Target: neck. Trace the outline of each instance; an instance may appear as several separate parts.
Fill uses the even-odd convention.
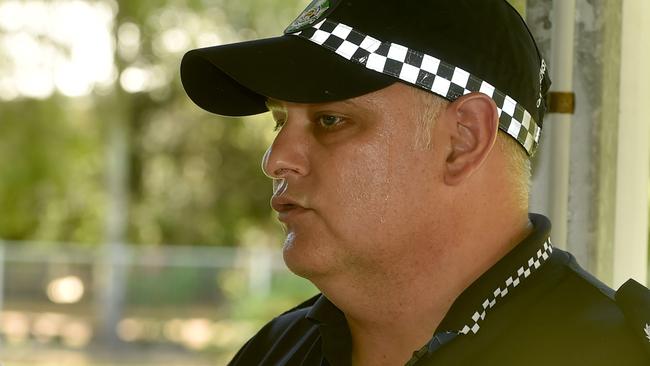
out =
[[[410,359],[412,354],[428,342],[458,296],[472,283],[529,234],[532,228],[526,216],[513,226],[513,220],[498,220],[503,216],[493,215],[494,220],[484,219],[466,232],[465,236],[459,239],[457,230],[453,240],[441,240],[436,244],[445,247],[443,251],[431,250],[431,242],[416,246],[425,250],[414,250],[411,255],[406,255],[390,268],[361,276],[348,277],[316,284],[330,300],[342,310],[346,317],[352,337],[352,361],[354,366],[377,365],[403,365]],[[467,217],[463,217],[461,222],[467,222]],[[502,222],[510,223],[507,227]],[[494,233],[491,240],[489,233]]]
[[[358,317],[345,313],[352,337],[352,365],[358,366],[363,365],[404,365],[411,357],[412,353],[422,347],[432,336],[435,329],[449,309],[453,301],[450,297],[445,297],[444,301],[426,306],[431,311],[422,311],[425,307],[415,306],[409,303],[412,299],[403,299],[402,303],[393,304],[395,309],[385,312],[385,318],[380,319],[378,311]]]

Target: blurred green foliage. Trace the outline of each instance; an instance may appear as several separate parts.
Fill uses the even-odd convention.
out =
[[[211,286],[204,273],[206,271],[201,268],[181,267],[164,268],[153,268],[140,268],[135,274],[133,270],[131,276],[137,280],[128,281],[127,297],[129,305],[146,305],[152,308],[156,308],[155,304],[164,304],[168,306],[189,305],[197,302],[197,296],[208,294],[215,297],[215,286]]]
[[[242,243],[251,229],[267,233],[276,243],[281,235],[269,209],[270,184],[260,171],[260,159],[272,138],[272,125],[265,118],[253,117],[243,121],[223,118],[204,112],[190,102],[182,89],[178,75],[178,68],[183,52],[166,52],[160,48],[161,36],[168,29],[182,29],[190,38],[189,48],[197,47],[201,36],[215,35],[224,43],[279,34],[307,2],[303,0],[158,0],[108,2],[117,6],[113,32],[116,43],[120,27],[125,24],[134,25],[139,29],[140,41],[137,53],[128,55],[115,52],[114,61],[118,75],[131,65],[161,70],[166,82],[152,90],[128,94],[117,80],[110,86],[86,96],[69,98],[57,93],[45,100],[21,98],[0,103],[0,238],[7,240],[57,241],[96,244],[104,241],[107,206],[111,198],[107,192],[107,154],[110,130],[117,124],[126,128],[128,151],[128,211],[123,213],[128,219],[126,242],[154,244],[167,243],[182,244],[233,245]]]
[[[0,237],[7,239],[42,239],[61,240],[88,237],[102,232],[101,211],[103,203],[100,182],[102,163],[100,134],[96,129],[79,127],[89,124],[92,117],[73,109],[64,107],[67,101],[58,95],[46,101],[24,100],[2,104],[2,112],[0,116],[1,135],[0,152],[0,189]]]
[[[228,318],[237,321],[247,321],[253,323],[257,329],[276,316],[315,295],[317,291],[311,283],[288,272],[277,273],[272,277],[271,286],[268,293],[255,293],[247,289],[248,283],[244,272],[233,270],[224,272],[219,278],[220,286],[223,290],[229,307],[228,312]]]

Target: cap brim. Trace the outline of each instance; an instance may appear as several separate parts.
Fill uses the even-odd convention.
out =
[[[181,63],[181,79],[188,96],[201,108],[220,115],[233,116],[241,116],[261,113],[266,111],[265,100],[269,98],[298,103],[312,103],[327,102],[351,98],[384,88],[396,82],[394,78],[371,71],[360,65],[349,61],[324,48],[294,36],[287,35],[278,37],[192,50],[185,54]]]

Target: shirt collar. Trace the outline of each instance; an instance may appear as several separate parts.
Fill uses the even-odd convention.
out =
[[[456,299],[435,333],[450,332],[461,334],[474,334],[478,332],[482,322],[486,317],[491,309],[500,302],[515,288],[528,279],[531,274],[541,267],[550,256],[553,250],[549,235],[551,226],[549,220],[542,215],[530,214],[529,217],[534,227],[533,232],[474,282]]]
[[[317,324],[335,324],[345,320],[345,317],[341,310],[339,309],[332,303],[322,294],[315,302],[312,306],[309,312],[307,313],[306,318],[313,322]]]
[[[350,365],[352,341],[346,318],[342,311],[321,294],[305,317],[310,321],[318,326],[321,337],[321,348],[324,356],[331,365],[338,365],[345,366]]]
[[[478,332],[482,322],[486,317],[489,311],[506,297],[511,291],[529,278],[535,271],[541,267],[550,256],[553,250],[549,236],[551,226],[549,220],[542,215],[530,214],[529,218],[533,225],[533,230],[530,235],[514,248],[474,282],[456,299],[433,335],[456,334],[474,334]],[[326,350],[345,350],[349,351],[351,339],[345,315],[322,294],[312,306],[306,317],[312,322],[319,325],[323,340],[323,349],[326,354],[332,354]]]

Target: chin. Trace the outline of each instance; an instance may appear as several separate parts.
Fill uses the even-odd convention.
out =
[[[289,233],[286,238],[283,247],[283,258],[286,265],[290,271],[299,276],[311,280],[326,275],[331,269],[323,253],[319,253],[318,249],[323,249],[322,244],[315,241],[300,240],[293,233]]]

